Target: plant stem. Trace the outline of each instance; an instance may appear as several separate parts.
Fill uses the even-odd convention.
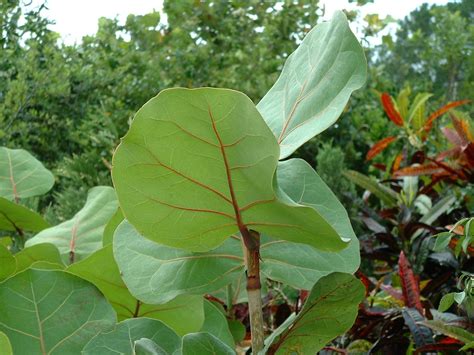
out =
[[[245,230],[242,236],[245,248],[244,248],[247,273],[247,286],[248,302],[252,344],[252,353],[257,354],[264,349],[264,327],[261,294],[260,271],[260,235],[254,231]]]

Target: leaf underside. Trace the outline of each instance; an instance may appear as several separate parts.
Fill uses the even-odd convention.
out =
[[[280,144],[280,159],[288,157],[298,148],[311,138],[325,130],[335,122],[343,111],[352,92],[362,87],[366,79],[366,60],[362,48],[357,39],[351,31],[344,13],[337,11],[329,22],[323,22],[310,31],[296,50],[289,57],[278,80],[257,106],[260,112]]]
[[[25,198],[44,194],[50,190],[54,183],[54,177],[50,171],[45,168],[42,164],[28,152],[22,149],[9,149],[5,147],[0,147],[0,196],[10,200],[17,200],[21,198]]]
[[[165,90],[142,107],[136,115],[129,131],[114,154],[112,176],[124,216],[144,236],[165,245],[195,251],[205,251],[215,248],[231,235],[248,228],[285,240],[309,244],[319,249],[331,251],[343,249],[346,244],[326,220],[314,209],[288,201],[284,201],[273,191],[273,178],[277,165],[279,150],[276,140],[249,98],[243,94],[232,90],[207,88],[197,89],[185,89],[177,88]]]

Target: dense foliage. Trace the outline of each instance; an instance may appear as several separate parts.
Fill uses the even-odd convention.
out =
[[[42,6],[35,9],[16,0],[0,0],[0,177],[9,180],[1,172],[19,164],[17,189],[12,190],[0,180],[0,211],[11,211],[16,220],[0,215],[0,282],[0,315],[22,294],[25,281],[36,287],[57,282],[55,291],[43,296],[51,302],[67,298],[65,318],[79,313],[80,298],[90,300],[80,309],[88,315],[77,337],[85,339],[101,331],[105,333],[87,344],[84,353],[97,353],[123,334],[132,333],[136,353],[168,353],[212,344],[218,353],[249,346],[249,317],[242,274],[245,265],[232,238],[213,251],[201,250],[202,264],[182,264],[190,256],[174,245],[151,243],[134,229],[143,222],[125,223],[111,181],[112,153],[129,128],[134,113],[152,97],[168,87],[224,87],[244,92],[257,106],[264,118],[272,113],[272,104],[261,99],[276,81],[288,57],[323,14],[317,2],[223,2],[165,1],[163,14],[129,15],[124,25],[113,19],[100,18],[98,32],[74,45],[61,45],[58,34],[51,31]],[[395,36],[383,36],[381,45],[371,45],[380,31],[393,20],[373,14],[362,19],[358,11],[346,13],[348,18],[364,24],[361,41],[368,61],[368,79],[363,89],[355,91],[338,122],[297,150],[282,154],[283,163],[278,179],[289,198],[311,204],[312,194],[328,194],[327,189],[310,189],[307,202],[295,182],[303,176],[318,185],[324,180],[346,208],[360,244],[361,262],[357,277],[366,285],[366,296],[351,330],[349,322],[313,344],[326,345],[322,353],[365,353],[458,352],[474,345],[474,220],[474,124],[472,120],[474,89],[474,2],[466,0],[445,5],[423,5],[400,22]],[[278,329],[270,343],[282,343],[289,325],[299,319],[348,310],[356,300],[357,286],[345,279],[357,267],[350,250],[343,258],[326,256],[292,240],[279,245],[262,235],[262,262],[263,315],[268,330]],[[225,264],[225,277],[216,277],[211,286],[175,284],[180,272],[201,268],[211,275],[218,270],[213,261],[219,252],[230,256]],[[352,286],[355,299],[340,297],[339,306],[329,303],[314,310],[311,305],[325,299],[324,290],[331,283]],[[75,349],[74,341],[62,343],[48,338],[48,350]],[[156,274],[141,267],[148,255],[163,256],[152,264]],[[325,219],[337,218],[337,213],[327,214],[319,207]],[[8,343],[0,331],[0,349]],[[336,210],[340,207],[328,197],[327,203]],[[266,121],[274,133],[282,128]],[[135,212],[139,217],[149,213],[144,209]],[[67,265],[68,278],[59,271]],[[139,278],[152,280],[144,287]],[[164,283],[172,288],[158,291]],[[280,134],[281,142],[292,138]],[[310,174],[314,166],[319,176]]]

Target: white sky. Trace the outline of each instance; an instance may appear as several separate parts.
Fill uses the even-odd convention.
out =
[[[60,33],[65,43],[72,44],[81,40],[82,36],[96,33],[98,20],[101,17],[113,18],[117,16],[121,22],[124,22],[128,14],[145,14],[155,10],[162,10],[163,0],[47,0],[48,9],[43,13],[57,24],[51,27],[55,31]],[[374,4],[368,4],[362,7],[362,14],[373,13],[378,13],[381,18],[389,15],[396,19],[400,19],[419,6],[424,3],[435,4],[445,4],[449,0],[375,0]],[[342,9],[352,10],[357,8],[356,3],[349,4],[347,0],[320,0],[320,4],[325,6],[326,12],[325,18],[329,18],[335,10]],[[42,0],[32,0],[33,6],[41,4]],[[393,32],[394,26],[391,29]]]

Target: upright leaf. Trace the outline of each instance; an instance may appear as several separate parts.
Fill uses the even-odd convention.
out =
[[[409,123],[413,121],[411,120],[415,120],[415,116],[418,112],[422,111],[423,112],[427,100],[433,96],[433,94],[427,93],[418,93],[415,97],[415,98],[410,108],[407,119]],[[419,123],[413,122],[416,129],[420,128]],[[425,122],[421,122],[422,124]]]
[[[366,61],[362,48],[357,39],[351,31],[346,18],[342,12],[336,12],[330,21],[321,23],[308,33],[297,49],[288,58],[278,80],[257,106],[260,112],[280,144],[280,159],[286,158],[307,141],[332,125],[338,118],[343,111],[352,92],[362,87],[366,79]]]
[[[30,269],[20,273],[0,284],[0,331],[5,333],[10,339],[14,354],[78,354],[92,337],[101,332],[110,330],[114,327],[116,320],[115,313],[100,292],[91,284],[75,276],[62,271],[50,271]]]
[[[301,311],[290,326],[277,337],[269,348],[268,354],[315,354],[320,350],[330,341],[350,328],[354,322],[357,315],[359,303],[364,299],[365,289],[361,282],[350,274],[334,273],[320,279],[312,289]]]
[[[193,333],[185,335],[182,340],[182,355],[199,355],[208,354],[231,355],[236,355],[235,351],[219,339],[213,335],[206,332],[201,332],[199,333]]]
[[[234,348],[235,346],[234,340],[231,332],[230,332],[227,320],[224,314],[218,308],[215,304],[205,299],[204,306],[205,316],[205,320],[200,332],[207,332],[213,335],[229,346],[229,347]]]
[[[405,305],[408,307],[417,309],[421,313],[423,312],[423,308],[421,303],[419,286],[418,282],[410,265],[403,251],[400,254],[398,264],[399,270],[399,274],[401,282]]]
[[[30,246],[42,243],[50,243],[55,245],[59,250],[63,260],[72,263],[86,257],[102,247],[102,237],[105,226],[117,209],[118,203],[113,188],[104,186],[98,186],[89,190],[87,200],[84,206],[72,219],[50,228],[43,231],[27,241],[26,246]]]
[[[18,201],[18,199],[41,195],[49,191],[52,187],[54,183],[54,177],[51,172],[44,167],[40,162],[29,153],[22,149],[9,149],[5,147],[0,147],[0,196],[10,200]]]
[[[0,198],[0,230],[7,231],[17,231],[15,232],[23,231],[38,232],[49,227],[49,224],[37,213],[27,208],[1,197]]]
[[[200,296],[183,294],[168,302],[160,305],[147,303],[137,300],[129,291],[122,280],[119,269],[113,257],[112,245],[108,245],[94,253],[85,259],[74,264],[69,267],[68,271],[94,284],[101,291],[117,313],[119,321],[129,318],[136,317],[146,317],[160,320],[179,334],[183,334],[200,330],[204,321],[203,299]]]
[[[85,355],[108,354],[135,354],[135,342],[143,338],[149,339],[158,345],[165,353],[170,355],[178,353],[181,346],[181,341],[177,334],[171,329],[159,320],[144,318],[135,318],[126,320],[118,324],[115,329],[109,332],[100,334],[93,338],[84,348],[81,353]]]
[[[144,236],[162,244],[194,251],[205,251],[215,248],[231,235],[247,228],[285,240],[308,244],[322,250],[333,251],[343,249],[347,244],[313,208],[295,204],[281,196],[276,196],[273,187],[273,178],[278,161],[279,149],[275,139],[249,98],[233,90],[205,88],[192,90],[176,88],[163,91],[143,106],[136,115],[128,132],[114,154],[112,175],[124,216]]]
[[[401,116],[397,110],[394,106],[392,99],[390,95],[386,93],[382,93],[381,97],[381,101],[384,109],[386,113],[390,120],[398,126],[403,126],[404,122],[403,118]]]

